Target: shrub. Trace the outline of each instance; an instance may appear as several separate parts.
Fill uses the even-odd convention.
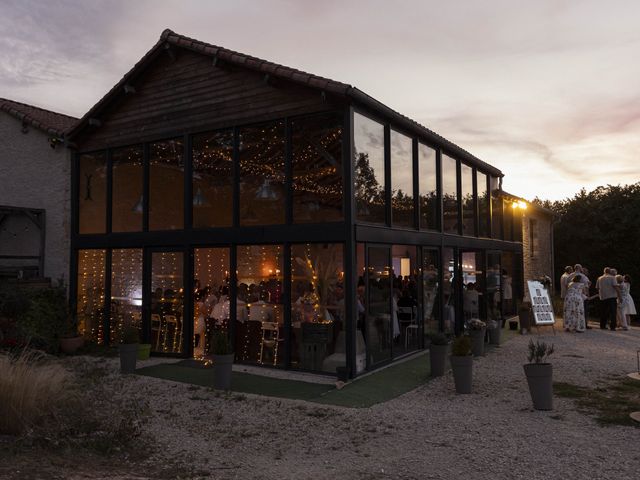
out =
[[[65,288],[61,287],[34,290],[26,294],[28,301],[28,307],[17,317],[17,326],[22,335],[30,339],[30,343],[35,347],[42,348],[51,353],[56,353],[58,349],[58,338],[69,330],[70,318]]]
[[[461,335],[456,337],[452,345],[452,355],[457,356],[467,356],[472,354],[472,345],[470,337],[465,335]]]
[[[130,325],[129,325],[124,328],[122,335],[122,342],[120,343],[127,344],[136,344],[140,342],[139,331],[138,329]]]
[[[534,363],[538,364],[543,363],[547,363],[549,356],[554,353],[554,345],[539,341],[534,342],[531,338],[528,345],[528,354],[527,356],[529,363]]]
[[[449,339],[444,333],[440,332],[435,332],[437,333],[432,334],[430,338],[430,341],[432,345],[448,345],[449,343]]]
[[[63,400],[69,374],[59,364],[44,364],[40,355],[34,352],[25,349],[16,357],[12,358],[8,355],[0,355],[0,433],[15,435],[22,433],[25,428],[29,427],[40,418],[51,412],[56,406],[56,402]]]

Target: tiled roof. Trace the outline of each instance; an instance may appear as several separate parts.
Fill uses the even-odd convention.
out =
[[[354,103],[362,105],[387,118],[395,125],[416,133],[428,140],[441,146],[449,153],[467,161],[493,175],[502,176],[502,171],[482,161],[457,145],[411,119],[388,107],[362,91],[350,85],[254,57],[187,37],[165,29],[154,47],[141,58],[126,75],[89,111],[69,133],[72,137],[87,124],[89,119],[97,116],[97,114],[110,100],[123,92],[123,87],[143,69],[155,56],[160,49],[171,45],[214,57],[225,63],[239,66],[284,79],[332,94],[350,98]]]
[[[45,133],[62,137],[64,133],[78,123],[77,118],[55,112],[30,105],[2,98],[0,98],[0,109],[17,118],[26,124],[45,132]]]

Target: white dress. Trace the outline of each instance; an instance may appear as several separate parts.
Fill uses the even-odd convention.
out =
[[[563,318],[564,322],[564,328],[568,330],[584,331],[585,329],[584,301],[587,297],[583,292],[583,284],[576,282],[569,283],[564,301],[564,314]]]
[[[621,292],[621,299],[620,303],[618,307],[620,310],[621,315],[635,315],[637,314],[635,306],[633,299],[630,294],[630,283],[624,282],[620,284]]]

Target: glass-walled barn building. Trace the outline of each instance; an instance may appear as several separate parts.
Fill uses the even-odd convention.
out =
[[[501,194],[501,171],[351,86],[193,40],[166,30],[157,43],[67,136],[76,152],[72,170],[72,298],[84,336],[103,344],[117,343],[125,325],[134,325],[155,353],[196,358],[207,354],[210,333],[219,330],[231,336],[237,362],[335,374],[337,367],[346,367],[351,377],[424,347],[426,333],[438,330],[459,332],[468,318],[500,319],[515,310],[515,299],[522,297],[522,215],[511,198]]]

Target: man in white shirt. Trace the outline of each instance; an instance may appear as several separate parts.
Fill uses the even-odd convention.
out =
[[[573,272],[573,268],[570,266],[566,266],[562,275],[560,279],[561,295],[561,299],[565,300],[564,299],[566,295],[568,283],[569,283],[569,279]]]
[[[605,266],[603,275],[597,279],[596,286],[602,306],[600,322],[600,328],[606,331],[608,321],[610,324],[610,329],[615,331],[616,327],[617,299],[617,283],[615,279],[615,276],[611,275],[611,269]]]

